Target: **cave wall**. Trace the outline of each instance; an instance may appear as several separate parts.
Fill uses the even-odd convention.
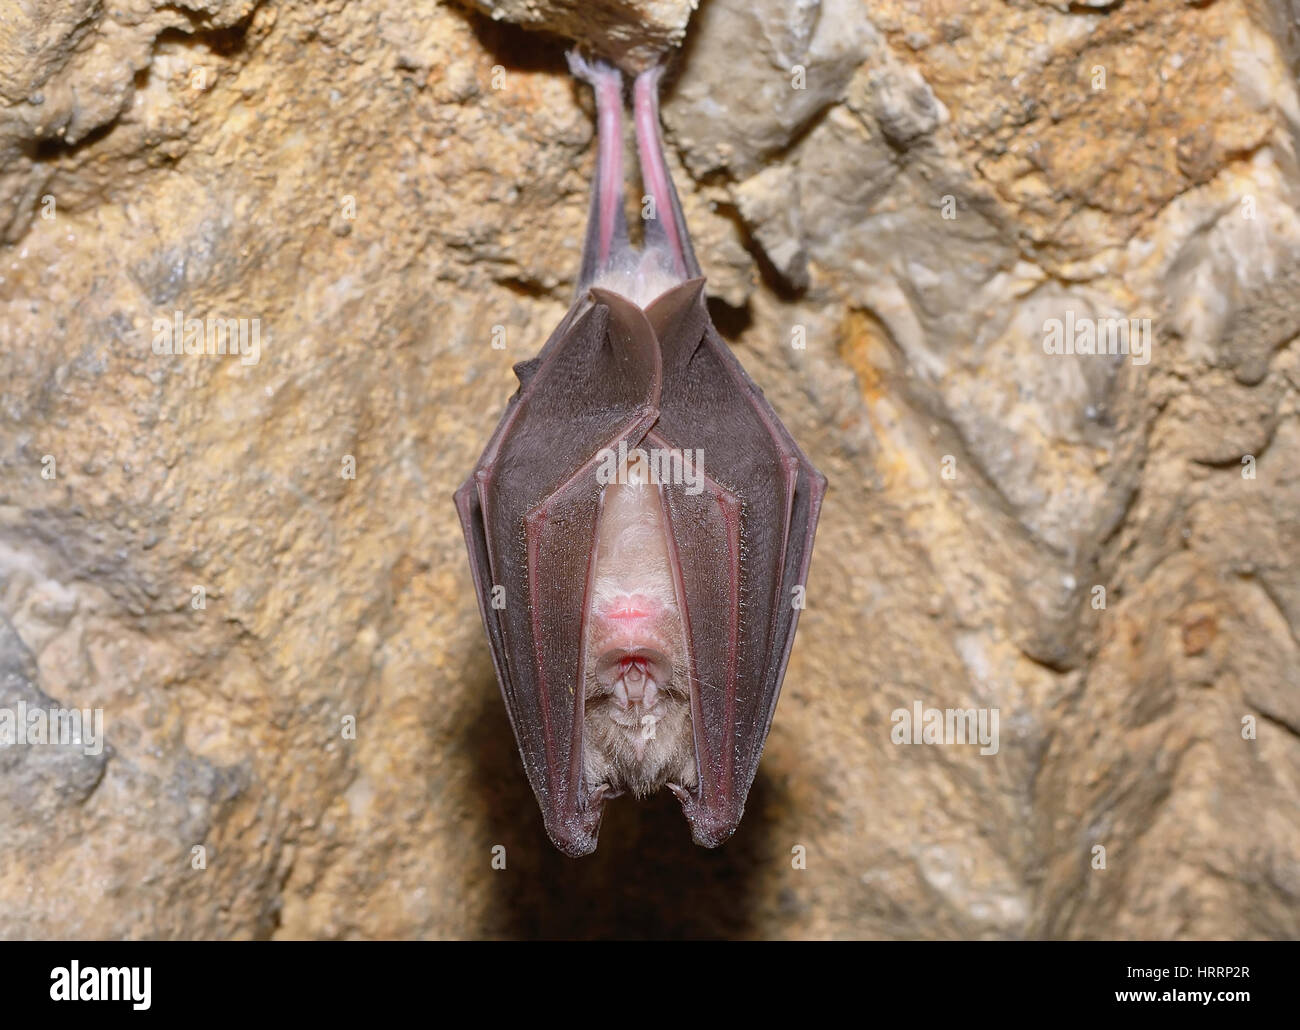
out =
[[[1300,933],[1300,251],[1296,2],[841,0],[601,3],[601,19],[575,20],[573,3],[454,4],[41,0],[0,18],[0,705],[102,709],[104,747],[0,746],[0,937],[449,937],[512,936],[1293,937]],[[568,306],[578,265],[592,157],[591,97],[566,76],[563,36],[586,33],[635,64],[678,42],[662,106],[673,166],[720,329],[830,483],[803,617],[769,742],[740,832],[717,853],[694,848],[672,798],[611,803],[595,857],[565,860],[546,841],[497,690],[450,494],[475,461],[514,385],[511,365],[534,354]],[[1000,748],[894,744],[894,713],[915,705],[998,710]],[[1045,326],[1066,319],[1151,319],[1146,355],[1047,354]],[[256,322],[256,355],[159,355],[152,344],[174,317]]]

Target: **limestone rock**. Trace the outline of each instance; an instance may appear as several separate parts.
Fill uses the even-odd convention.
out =
[[[613,61],[634,72],[650,66],[682,43],[688,21],[700,0],[467,0],[476,8],[494,19],[550,32],[576,42],[597,55]]]
[[[1300,653],[1300,105],[1295,2],[1090,4],[823,0],[683,3],[523,3],[450,5],[49,0],[0,15],[0,710],[102,710],[104,747],[19,740],[0,748],[0,934],[9,937],[1283,937],[1300,936]],[[498,693],[451,499],[515,386],[510,366],[535,354],[571,301],[593,162],[590,92],[567,79],[562,50],[574,39],[635,66],[679,45],[663,98],[669,152],[719,327],[831,485],[786,685],[740,833],[717,853],[695,848],[672,798],[611,803],[595,857],[565,860],[546,841]],[[998,714],[997,749],[896,733],[917,706]],[[243,342],[234,354],[158,353],[192,319]]]

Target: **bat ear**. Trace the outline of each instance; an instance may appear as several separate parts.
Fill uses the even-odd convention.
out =
[[[593,302],[608,309],[609,315],[608,331],[610,340],[620,358],[632,366],[630,370],[636,378],[649,384],[649,404],[657,407],[660,401],[663,375],[663,362],[659,340],[645,312],[637,304],[617,293],[600,287],[592,287],[589,292]]]
[[[666,377],[670,380],[688,364],[702,340],[708,319],[707,311],[703,303],[704,277],[696,277],[674,286],[655,299],[646,310],[646,316],[660,343]]]

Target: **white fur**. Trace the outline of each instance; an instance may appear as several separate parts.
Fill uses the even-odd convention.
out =
[[[625,297],[644,308],[669,289],[681,283],[684,279],[675,271],[672,256],[657,247],[648,246],[642,251],[629,247],[609,263],[592,285],[608,289]]]
[[[658,486],[617,483],[605,487],[605,501],[597,531],[596,562],[587,619],[584,742],[584,770],[589,789],[605,784],[614,792],[629,791],[643,797],[670,783],[693,788],[698,779],[684,659],[686,639],[670,568]],[[598,680],[594,671],[603,656],[637,653],[643,650],[664,656],[662,673],[656,680],[653,704],[627,703],[615,695],[619,692]],[[631,608],[648,612],[644,618],[614,618],[611,613]]]

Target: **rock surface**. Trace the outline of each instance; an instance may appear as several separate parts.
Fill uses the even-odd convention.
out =
[[[464,0],[493,19],[545,31],[618,63],[630,72],[639,71],[654,64],[664,55],[682,43],[688,22],[699,0]]]
[[[738,836],[716,853],[694,848],[672,798],[611,803],[592,859],[565,860],[546,841],[493,677],[450,494],[474,461],[514,386],[511,365],[534,354],[567,307],[578,262],[592,156],[591,97],[566,77],[562,41],[508,23],[619,39],[631,64],[681,39],[688,3],[609,3],[610,21],[574,24],[572,2],[486,3],[499,21],[454,5],[46,0],[0,16],[0,707],[102,709],[104,748],[15,743],[0,749],[0,934],[11,937],[448,937],[509,936],[1294,937],[1300,934],[1300,123],[1295,0],[1119,3],[706,0],[692,17],[664,97],[671,157],[721,330],[830,483],[803,620],[765,756]],[[923,707],[997,710],[1000,746],[893,743],[896,712]],[[1051,322],[1113,326],[1150,319],[1145,354],[1087,355],[1046,352]],[[245,356],[155,354],[175,318],[245,320]]]

